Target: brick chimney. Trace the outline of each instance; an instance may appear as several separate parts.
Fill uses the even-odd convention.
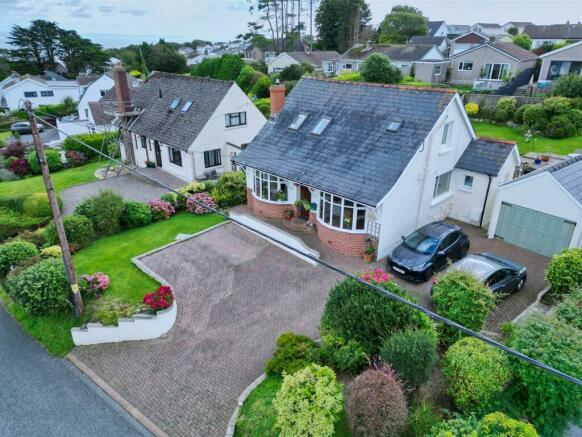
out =
[[[270,95],[270,119],[276,120],[285,102],[285,86],[277,80],[276,84],[269,87]]]
[[[119,115],[119,118],[122,135],[122,140],[125,153],[125,158],[130,164],[135,165],[136,162],[134,154],[134,149],[130,133],[126,130],[122,128],[126,126],[128,118],[127,114],[132,111],[131,99],[126,71],[122,65],[117,64],[112,68],[113,74],[114,84],[116,99],[116,111]]]

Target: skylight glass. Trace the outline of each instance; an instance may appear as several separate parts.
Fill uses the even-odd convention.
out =
[[[317,135],[321,135],[331,121],[331,118],[328,118],[324,117],[323,119],[322,117],[312,131],[312,134]]]
[[[386,131],[393,132],[397,132],[401,127],[403,123],[402,121],[394,120],[390,120],[386,129]]]
[[[176,98],[171,102],[170,107],[170,109],[174,110],[178,107],[180,100],[180,98]]]
[[[295,130],[299,129],[306,119],[308,115],[303,113],[299,113],[293,121],[289,126],[289,129]]]
[[[182,108],[181,112],[184,113],[186,113],[190,108],[192,104],[192,101],[187,101]]]

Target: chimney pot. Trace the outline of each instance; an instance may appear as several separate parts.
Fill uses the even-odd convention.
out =
[[[113,71],[115,86],[115,91],[117,103],[117,111],[122,114],[131,111],[131,106],[129,88],[127,77],[127,74],[123,66],[117,65],[113,67]]]
[[[276,119],[281,110],[284,105],[285,101],[285,86],[281,84],[277,82],[277,83],[269,88],[270,92],[270,119]]]

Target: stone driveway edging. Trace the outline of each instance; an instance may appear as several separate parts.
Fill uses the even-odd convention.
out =
[[[248,386],[244,390],[239,397],[237,401],[237,406],[234,411],[228,423],[226,432],[224,437],[233,437],[236,429],[236,424],[240,410],[243,404],[249,396],[267,377],[266,373],[263,373],[255,380]]]
[[[547,286],[537,294],[536,300],[517,316],[512,320],[512,323],[516,323],[524,319],[525,319],[535,311],[542,298],[546,293],[550,291],[550,285]]]

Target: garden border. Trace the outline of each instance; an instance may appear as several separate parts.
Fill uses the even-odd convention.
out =
[[[240,409],[246,400],[250,395],[267,377],[266,373],[263,373],[245,388],[237,400],[237,405],[234,410],[229,420],[225,434],[225,437],[233,437],[235,432],[237,422]]]
[[[546,293],[550,291],[550,286],[549,284],[538,293],[535,301],[531,304],[523,311],[514,318],[511,322],[513,323],[517,323],[525,319],[535,311],[542,298]]]

